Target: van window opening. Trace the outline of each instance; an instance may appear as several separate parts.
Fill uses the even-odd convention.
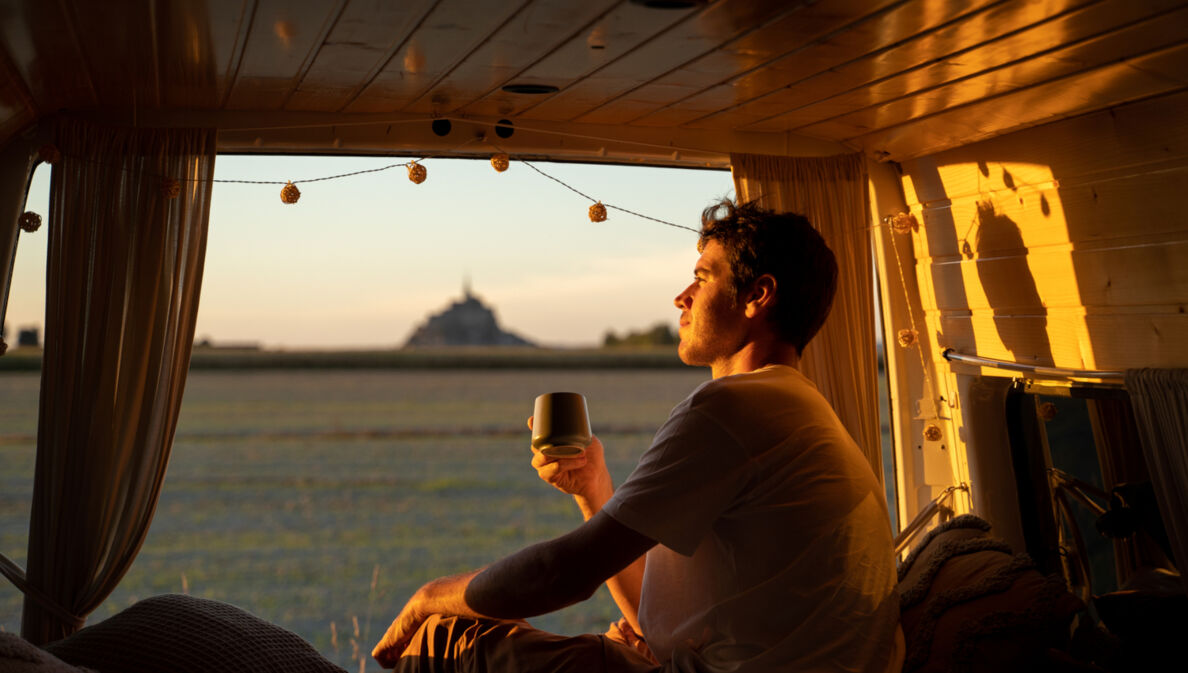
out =
[[[421,578],[402,576],[401,568],[438,572],[467,568],[572,525],[570,508],[547,493],[538,502],[535,477],[519,462],[506,467],[501,456],[523,445],[523,407],[539,390],[578,386],[592,390],[591,420],[611,451],[615,478],[620,484],[666,414],[706,373],[688,368],[669,371],[485,372],[328,370],[302,380],[280,371],[191,371],[162,498],[142,552],[118,589],[92,617],[95,622],[150,594],[175,591],[236,602],[299,633],[336,662],[351,663],[349,640],[373,641],[383,607]],[[486,161],[430,160],[427,181],[414,185],[400,170],[302,185],[298,204],[282,204],[277,185],[215,184],[196,340],[220,354],[257,350],[369,350],[398,348],[425,316],[470,291],[495,308],[500,324],[552,346],[598,348],[611,331],[621,339],[676,320],[672,302],[696,260],[696,235],[611,210],[607,222],[590,222],[585,201],[513,161],[507,173],[496,173]],[[703,207],[734,192],[728,171],[541,163],[541,167],[594,196],[660,218],[696,227]],[[25,561],[36,437],[38,381],[36,372],[23,372],[0,385],[6,412],[0,434],[7,496],[19,502],[0,523],[3,552],[20,564]],[[223,156],[217,159],[216,179],[300,180],[390,162],[393,158]],[[20,238],[7,320],[10,344],[22,327],[40,332],[45,300],[46,228]],[[603,627],[614,606],[606,596],[556,615],[543,628],[575,633]],[[49,168],[42,164],[34,176],[27,207],[48,219]],[[15,590],[0,594],[0,627],[19,631],[21,597]],[[405,458],[392,470],[391,445],[410,439]],[[414,521],[399,520],[421,509]]]

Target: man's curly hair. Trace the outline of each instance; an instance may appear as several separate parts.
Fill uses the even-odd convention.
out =
[[[822,326],[830,310],[837,285],[838,269],[835,255],[805,216],[794,213],[778,213],[761,208],[754,202],[737,204],[729,200],[723,200],[703,210],[698,250],[703,250],[708,241],[715,240],[725,249],[733,277],[735,300],[760,276],[768,274],[776,279],[776,301],[770,317],[778,333],[802,354],[806,345]]]

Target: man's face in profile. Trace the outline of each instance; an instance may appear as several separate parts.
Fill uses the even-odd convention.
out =
[[[674,299],[674,305],[681,310],[679,329],[680,342],[678,352],[682,361],[693,366],[708,366],[737,352],[742,345],[745,334],[744,307],[737,299],[733,285],[734,281],[725,250],[717,241],[710,239],[705,245],[694,269],[694,281]]]

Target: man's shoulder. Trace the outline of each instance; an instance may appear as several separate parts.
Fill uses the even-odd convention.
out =
[[[782,365],[772,365],[748,372],[725,376],[705,382],[691,393],[688,400],[694,405],[734,399],[757,398],[785,395],[795,395],[799,391],[816,390],[812,382],[795,368]]]

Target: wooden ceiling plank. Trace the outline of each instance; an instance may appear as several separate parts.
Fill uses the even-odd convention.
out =
[[[746,27],[783,13],[788,7],[786,2],[773,1],[721,0],[707,6],[666,30],[658,39],[649,40],[604,67],[545,101],[522,112],[526,117],[537,118],[576,120],[600,106],[638,88],[641,82],[648,82],[718,48],[744,31]]]
[[[654,94],[638,95],[638,91],[629,92],[620,99],[630,99],[631,114],[617,111],[618,101],[610,101],[581,119],[601,123],[627,123],[635,121],[645,114],[673,107],[684,107],[682,103],[707,90],[720,86],[757,69],[854,21],[854,16],[862,16],[881,11],[904,0],[845,0],[825,5],[821,3],[789,5],[782,14],[737,36],[719,47],[639,87],[642,91],[660,86],[671,95],[666,99]],[[640,110],[638,100],[654,100],[653,110]]]
[[[898,17],[908,2],[899,2],[874,4],[858,2],[852,7],[848,5],[815,6],[770,26],[762,34],[754,36],[757,42],[784,45],[778,57],[751,69],[716,83],[691,96],[670,102],[645,116],[628,121],[632,124],[646,126],[684,125],[746,101],[759,98],[787,86],[788,82],[783,79],[774,82],[755,76],[771,64],[790,58],[816,60],[816,70],[809,66],[808,71],[827,70],[830,65],[846,57],[830,45],[830,40],[855,26],[877,21],[884,16]],[[746,49],[762,49],[757,45],[747,44]],[[680,77],[682,73],[673,73],[673,77]]]
[[[864,17],[785,55],[762,68],[730,81],[729,90],[734,93],[732,102],[719,101],[716,105],[717,112],[698,121],[698,126],[729,128],[756,121],[755,116],[767,117],[778,112],[785,103],[778,98],[779,94],[818,74],[917,38],[1000,3],[1005,0],[973,0],[961,3],[930,4],[923,0],[893,6]],[[722,87],[715,87],[703,95],[718,97],[722,96]]]
[[[329,5],[321,0],[258,0],[242,53],[238,74],[225,104],[228,109],[281,109],[308,68],[334,22],[342,10],[342,0]]]
[[[0,148],[7,144],[9,138],[37,118],[38,112],[21,79],[6,72],[0,80]]]
[[[436,0],[416,0],[400,2],[362,2],[354,0],[346,7],[323,44],[311,66],[287,104],[287,110],[341,111],[358,96],[391,61],[398,50],[433,8]]]
[[[1149,52],[1186,42],[1182,25],[1188,25],[1188,7],[1176,11],[1131,25],[1123,30],[1092,38],[1012,64],[898,98],[887,103],[861,109],[824,122],[801,126],[801,132],[811,135],[836,139],[852,137],[933,114],[950,107],[975,102],[983,98],[1085,72]],[[757,129],[765,127],[765,123],[752,125]]]
[[[1167,7],[1183,4],[1182,0],[1165,0],[1161,3],[1095,3],[1070,10],[1029,25],[1022,23],[1033,18],[1030,11],[1022,11],[1013,16],[1003,16],[1002,31],[988,32],[999,36],[963,50],[952,50],[966,32],[982,30],[979,26],[966,25],[940,42],[929,40],[912,45],[913,51],[923,49],[914,60],[921,65],[902,69],[896,74],[879,78],[867,76],[877,71],[894,72],[894,67],[856,63],[834,73],[836,77],[820,77],[793,90],[800,104],[790,103],[788,111],[759,124],[760,128],[798,128],[883,103],[911,96],[952,82],[964,80],[1024,59],[1039,57],[1100,36],[1112,27],[1129,26],[1139,22],[1152,20],[1152,12],[1188,26],[1184,16],[1174,17],[1176,10]],[[937,54],[936,58],[928,59],[927,53]]]
[[[879,157],[899,161],[922,156],[1022,129],[1107,108],[1188,89],[1188,44],[1182,44],[1099,68],[982,99],[972,103],[948,108],[938,113],[885,129],[848,139],[847,144]]]
[[[321,25],[321,29],[313,41],[314,45],[307,53],[306,58],[299,67],[293,85],[286,94],[282,103],[282,108],[287,108],[289,101],[305,80],[314,64],[325,47],[330,34],[341,18],[351,0],[334,0],[335,5],[327,8],[326,18]]]
[[[13,133],[37,117],[40,112],[34,97],[7,50],[0,46],[0,131],[0,148],[4,145],[7,139]]]
[[[4,44],[13,68],[39,112],[96,103],[97,95],[70,16],[65,0],[54,2],[28,2],[6,3],[0,23],[0,39]]]
[[[678,105],[668,105],[632,120],[630,125],[639,126],[663,127],[670,126],[684,126],[700,119],[707,117],[717,110],[710,104],[709,89],[684,100]],[[717,92],[714,97],[725,96],[728,100],[733,95],[728,84],[714,89],[724,89],[726,92]]]
[[[659,11],[624,1],[550,53],[537,61],[516,76],[516,82],[553,85],[564,90],[588,76],[599,71],[648,41],[656,38],[689,15],[689,11]],[[497,89],[462,109],[462,114],[513,117],[540,103],[542,97],[509,93]]]
[[[491,33],[517,13],[524,1],[510,3],[505,0],[441,0],[391,61],[345,109],[350,112],[364,113],[400,111],[427,92],[487,40]]]
[[[87,74],[95,93],[95,105],[102,107],[124,108],[131,110],[154,107],[157,84],[155,74],[156,68],[151,43],[142,38],[152,34],[151,17],[147,12],[111,12],[104,4],[77,0],[65,8],[66,23],[75,35]]]
[[[159,38],[157,49],[159,84],[163,106],[171,108],[221,108],[230,93],[250,19],[255,0],[207,0],[203,3],[158,3],[154,20]]]
[[[225,72],[219,84],[222,92],[219,108],[225,108],[237,81],[243,61],[244,52],[254,24],[257,0],[244,0],[242,12],[232,38],[231,31],[225,28],[214,29],[212,33],[217,44],[221,43],[231,36],[231,51]]]
[[[588,27],[606,15],[620,0],[589,0],[576,6],[570,0],[532,0],[517,16],[499,28],[493,36],[430,91],[406,108],[405,112],[447,115],[489,95],[512,81],[518,82],[521,74],[571,40],[579,39],[589,44]]]

